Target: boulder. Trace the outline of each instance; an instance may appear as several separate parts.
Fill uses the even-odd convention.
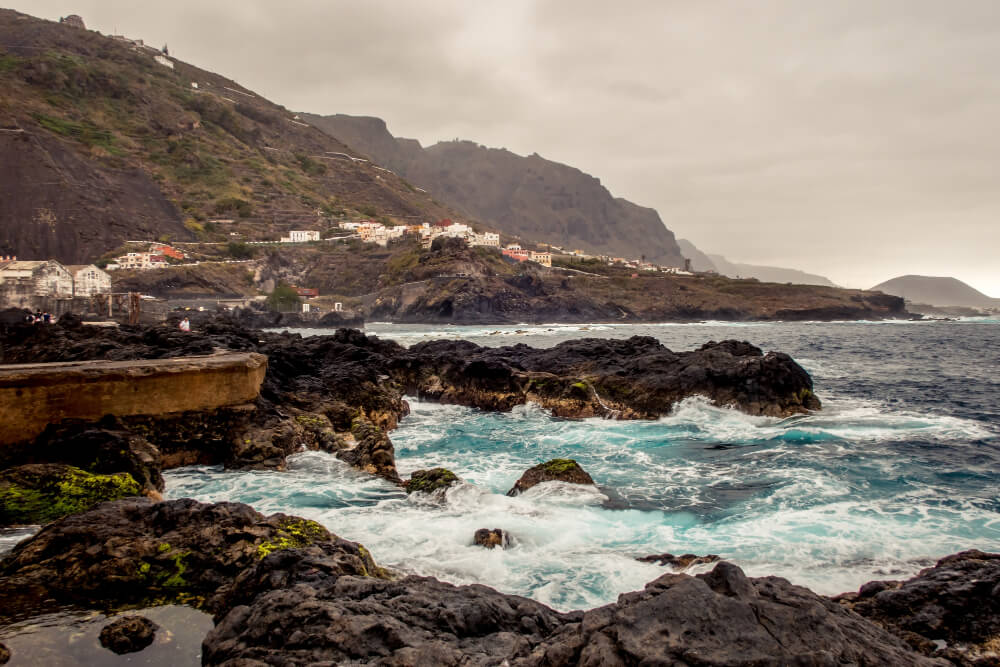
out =
[[[6,664],[10,660],[11,654],[9,649],[2,643],[0,643],[0,665]]]
[[[74,467],[62,464],[29,464],[0,471],[0,525],[25,524],[45,524],[65,516],[85,511],[102,502],[139,495],[143,489],[127,472],[108,475],[93,474]]]
[[[512,666],[522,667],[542,665],[688,665],[717,666],[796,665],[943,666],[949,663],[913,653],[903,641],[821,596],[776,577],[747,578],[737,566],[721,561],[711,572],[693,577],[681,574],[666,574],[646,585],[644,590],[621,595],[617,603],[585,612],[580,622],[568,623],[532,650],[530,657],[511,661]]]
[[[91,602],[96,599],[117,603],[157,596],[167,599],[181,599],[211,608],[211,596],[222,595],[243,570],[278,552],[323,543],[337,556],[340,573],[369,574],[381,572],[361,545],[338,538],[316,522],[282,514],[266,517],[241,503],[204,504],[187,498],[155,503],[146,498],[131,498],[99,505],[87,512],[70,516],[47,526],[34,536],[20,543],[0,561],[0,597],[13,599],[18,591],[37,590],[52,598]]]
[[[560,481],[573,484],[579,484],[594,485],[594,481],[589,474],[584,471],[574,459],[553,459],[545,463],[533,467],[526,471],[508,492],[507,496],[515,496],[543,482],[552,481]]]
[[[653,555],[636,558],[639,562],[656,563],[662,566],[669,566],[677,570],[683,570],[695,565],[713,563],[721,560],[718,555],[710,554],[703,556],[698,556],[694,554],[685,554],[678,556],[668,553]]]
[[[834,598],[857,613],[904,637],[910,644],[928,654],[943,655],[962,665],[1000,665],[1000,554],[971,550],[945,557],[907,581],[869,582],[856,592]]]
[[[410,478],[405,484],[405,489],[408,494],[417,492],[426,493],[432,493],[439,489],[446,489],[455,484],[460,482],[459,478],[449,470],[442,468],[435,468],[428,470],[418,470],[413,472]]]
[[[164,483],[161,473],[162,463],[160,450],[140,434],[130,432],[124,424],[114,418],[106,417],[96,424],[67,422],[48,426],[31,445],[5,447],[0,455],[0,466],[6,467],[27,463],[62,463],[74,466],[92,473],[107,474],[125,472],[138,482],[144,491],[163,491]]]
[[[507,533],[500,528],[488,529],[482,528],[475,532],[473,540],[474,544],[490,549],[498,547],[505,550],[509,544],[509,537]]]
[[[352,431],[355,442],[354,446],[337,452],[336,457],[360,469],[383,478],[395,484],[403,483],[396,470],[394,454],[394,447],[384,429],[363,418],[355,422]]]
[[[141,651],[152,643],[159,626],[151,620],[141,616],[132,615],[119,618],[105,626],[100,632],[99,639],[102,646],[119,655]]]

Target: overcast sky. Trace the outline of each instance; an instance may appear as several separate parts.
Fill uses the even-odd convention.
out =
[[[736,261],[786,266],[822,274],[845,286],[866,287],[904,273],[954,276],[1000,298],[1000,5],[994,0],[762,0],[537,1],[263,0],[13,0],[16,9],[46,18],[81,13],[90,28],[168,44],[174,57],[225,75],[291,109],[323,114],[343,113],[381,116],[395,135],[417,138],[425,145],[458,137],[570,164],[599,177],[612,193],[657,209],[669,228],[704,250]]]

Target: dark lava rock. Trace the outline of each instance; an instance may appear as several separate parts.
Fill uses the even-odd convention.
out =
[[[529,658],[511,662],[515,666],[540,665],[746,665],[947,665],[912,652],[900,639],[852,614],[830,600],[778,577],[747,578],[738,567],[722,561],[711,572],[693,577],[681,574],[667,574],[653,581],[641,591],[621,595],[617,603],[585,612],[580,622],[567,624],[535,649]]]
[[[914,653],[898,638],[823,597],[778,578],[749,579],[732,564],[720,563],[712,572],[696,577],[668,574],[647,585],[643,591],[621,595],[617,603],[586,612],[558,613],[532,600],[503,594],[481,585],[457,587],[428,578],[412,576],[393,581],[335,574],[314,547],[265,560],[242,577],[241,599],[234,599],[203,643],[204,664],[331,664],[353,661],[381,665],[508,665],[522,667],[673,665],[944,665],[948,663]],[[310,553],[302,563],[297,556]]]
[[[404,484],[407,494],[416,492],[431,493],[439,489],[445,489],[460,482],[459,478],[449,470],[442,468],[436,468],[428,470],[418,470],[413,472],[410,479]]]
[[[338,451],[336,457],[343,460],[360,469],[383,478],[398,485],[403,483],[396,470],[394,454],[394,446],[383,429],[365,420],[357,422],[352,430],[356,443],[354,447]]]
[[[23,524],[44,524],[68,515],[85,511],[102,502],[138,495],[142,492],[139,484],[127,473],[104,475],[93,474],[74,467],[62,464],[29,464],[0,470],[0,525]]]
[[[108,474],[122,472],[130,474],[144,490],[163,491],[164,483],[161,473],[162,463],[160,450],[140,435],[129,431],[125,425],[113,418],[107,417],[95,424],[77,423],[66,423],[48,426],[34,442],[4,447],[0,454],[0,467],[7,467],[30,463],[62,463],[74,466],[92,473]]]
[[[467,341],[439,340],[416,344],[393,361],[396,377],[409,392],[428,398],[493,410],[508,410],[531,399],[561,417],[602,416],[649,419],[669,414],[677,403],[690,396],[704,396],[718,406],[732,406],[754,415],[785,416],[821,408],[808,373],[784,353],[764,353],[749,343],[737,341],[710,342],[695,351],[675,353],[650,336],[634,336],[626,340],[576,339],[544,350],[521,345],[495,348],[481,347]]]
[[[151,620],[141,616],[124,616],[106,625],[100,632],[99,639],[102,646],[117,654],[125,654],[141,651],[152,643],[159,626]]]
[[[928,652],[933,652],[938,648],[934,641],[943,640],[949,648],[933,655],[945,655],[958,664],[979,665],[1000,664],[1000,554],[971,550],[952,555],[942,559],[933,567],[904,582],[869,582],[857,593],[838,596],[837,600],[857,613],[906,638],[911,644]]]
[[[11,654],[8,648],[2,643],[0,643],[0,665],[5,664],[10,661]]]
[[[0,598],[8,591],[35,589],[54,597],[90,600],[125,601],[157,596],[172,598],[185,595],[196,600],[223,593],[239,573],[275,552],[324,542],[338,555],[339,573],[362,574],[379,571],[367,550],[357,544],[340,539],[315,522],[282,514],[266,517],[241,503],[202,504],[189,498],[155,503],[145,498],[133,498],[102,504],[87,512],[66,517],[43,528],[38,534],[18,544],[0,563]]]
[[[526,471],[507,494],[509,496],[515,496],[543,482],[552,481],[559,481],[576,484],[585,484],[594,485],[593,479],[579,465],[574,459],[555,459],[533,467]]]
[[[235,664],[309,664],[452,665],[499,665],[509,658],[530,655],[530,649],[575,615],[560,614],[533,600],[504,594],[480,585],[458,587],[429,578],[410,576],[396,581],[327,574],[315,566],[309,572],[270,572],[267,581],[280,581],[283,587],[258,594],[249,605],[234,606],[205,638],[203,645],[203,665],[219,665],[231,660]]]
[[[474,544],[490,549],[497,547],[505,549],[509,546],[509,537],[507,533],[500,528],[488,529],[483,528],[476,531],[474,535]]]
[[[678,570],[683,570],[694,565],[713,563],[721,560],[718,555],[710,554],[703,556],[698,556],[694,554],[686,554],[678,556],[668,553],[653,555],[636,558],[639,562],[656,563],[662,566],[670,566]]]

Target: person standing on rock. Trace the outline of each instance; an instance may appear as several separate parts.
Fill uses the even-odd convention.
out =
[[[184,332],[190,332],[191,329],[189,319],[186,317],[180,321],[179,325],[179,329]]]

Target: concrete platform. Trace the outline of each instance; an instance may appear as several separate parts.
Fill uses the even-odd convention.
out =
[[[257,398],[266,372],[267,357],[256,353],[222,353],[214,355],[138,361],[98,361],[0,365],[0,445],[34,439],[49,424],[71,419],[95,421],[106,415],[161,415],[191,411],[203,411],[246,403]]]

